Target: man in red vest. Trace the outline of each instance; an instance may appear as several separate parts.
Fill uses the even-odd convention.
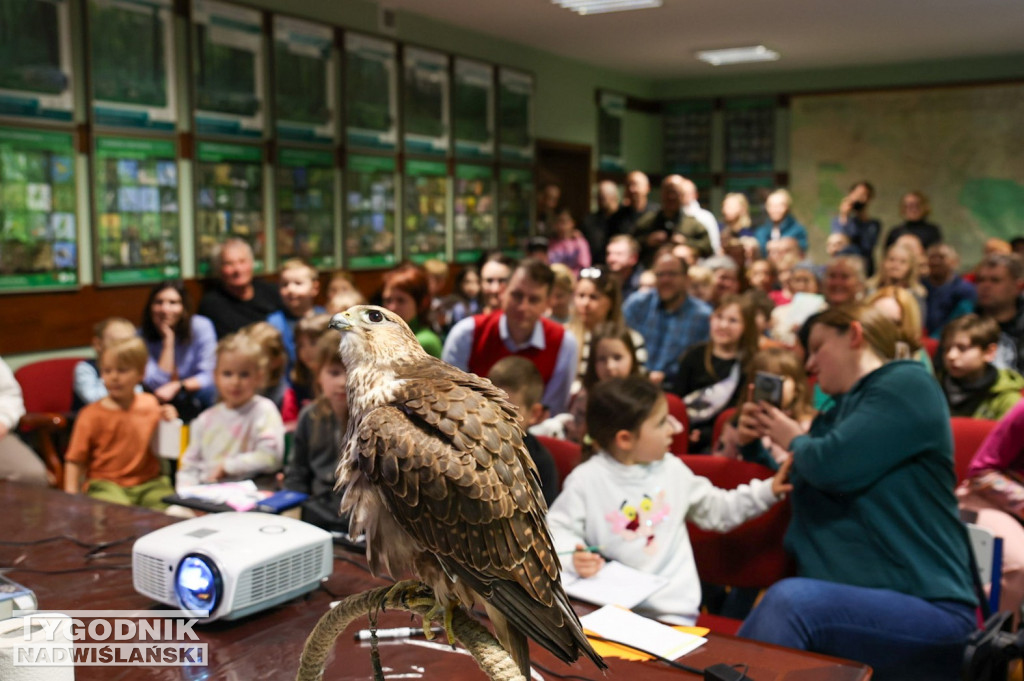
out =
[[[502,308],[492,313],[465,318],[454,326],[447,337],[442,354],[442,360],[462,369],[485,377],[497,361],[507,356],[514,355],[525,357],[536,365],[546,383],[542,401],[553,416],[567,410],[571,385],[576,371],[578,344],[574,336],[560,325],[544,317],[555,276],[549,266],[537,260],[527,259],[520,263],[513,272],[502,299]]]

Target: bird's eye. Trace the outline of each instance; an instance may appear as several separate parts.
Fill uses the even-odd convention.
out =
[[[378,310],[371,310],[367,312],[367,320],[373,323],[378,323],[384,321],[384,315]]]

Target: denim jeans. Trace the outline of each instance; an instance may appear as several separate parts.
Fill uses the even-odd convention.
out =
[[[875,681],[912,680],[958,680],[966,638],[977,626],[975,607],[958,602],[946,601],[932,602],[894,591],[853,586],[806,578],[791,578],[780,581],[768,589],[761,602],[752,612],[738,632],[738,636],[789,647],[858,661],[872,666]]]

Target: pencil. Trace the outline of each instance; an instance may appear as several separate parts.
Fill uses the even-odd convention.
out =
[[[579,550],[588,551],[586,552],[596,553],[600,552],[601,548],[600,546],[587,546],[582,549],[575,549],[566,551],[558,552],[557,556],[558,555],[571,555]]]

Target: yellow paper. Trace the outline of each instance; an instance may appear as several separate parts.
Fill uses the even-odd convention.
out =
[[[590,638],[595,633],[584,629],[584,633],[588,635],[588,639],[597,653],[603,657],[612,657],[634,661],[645,661],[655,659],[651,656],[637,651],[631,648]],[[672,628],[683,633],[704,637],[710,632],[709,628],[692,626],[672,626]]]

